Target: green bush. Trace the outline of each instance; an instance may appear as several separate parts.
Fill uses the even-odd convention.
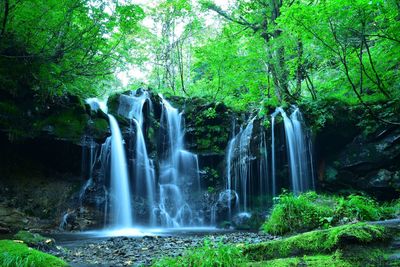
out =
[[[332,201],[328,198],[319,196],[313,192],[310,192],[296,196],[290,193],[284,193],[278,197],[278,203],[275,205],[269,218],[262,226],[263,230],[271,234],[282,234],[299,231],[305,231],[314,229],[320,226],[322,218],[329,218],[333,217]]]
[[[351,195],[346,198],[337,198],[337,203],[335,211],[335,215],[338,221],[350,219],[350,220],[369,221],[380,220],[383,216],[381,209],[376,201],[370,198],[363,196],[355,195]]]
[[[400,200],[390,204],[384,204],[380,206],[375,200],[364,196],[356,195],[352,195],[345,197],[318,195],[314,192],[309,192],[296,196],[291,193],[284,193],[277,198],[277,203],[273,208],[271,215],[263,225],[262,228],[267,233],[278,235],[297,232],[302,232],[315,229],[320,227],[325,228],[350,222],[365,221],[372,221],[393,218],[399,214]]]
[[[214,244],[206,240],[203,247],[197,248],[190,250],[186,251],[184,255],[179,257],[174,258],[168,257],[163,258],[153,264],[153,266],[160,267],[181,267],[179,266],[186,267],[190,266],[201,267],[212,266],[225,267],[236,266],[246,260],[242,253],[240,248],[235,246],[222,244],[223,243]]]
[[[69,266],[64,261],[56,257],[39,251],[28,247],[24,244],[19,243],[9,240],[0,240],[0,266],[5,267],[12,267],[16,266],[21,267],[56,267]]]

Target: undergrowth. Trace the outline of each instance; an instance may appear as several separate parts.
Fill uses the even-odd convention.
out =
[[[392,218],[396,217],[399,213],[400,202],[388,203],[380,205],[373,199],[365,196],[357,195],[351,195],[346,197],[319,195],[314,192],[309,192],[296,196],[291,193],[284,193],[277,198],[277,204],[274,206],[270,216],[263,225],[262,228],[265,232],[276,235],[280,235],[289,233],[309,231],[318,228],[327,228],[333,226],[352,222],[365,221],[373,221]]]

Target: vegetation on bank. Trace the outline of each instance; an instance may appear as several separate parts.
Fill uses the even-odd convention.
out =
[[[158,267],[177,266],[175,267],[197,266],[201,267],[212,266],[235,266],[246,261],[241,252],[241,248],[230,245],[220,243],[214,244],[209,241],[205,241],[203,247],[187,250],[183,256],[173,258],[171,257],[166,257],[156,262],[155,262],[153,266]]]
[[[24,244],[9,240],[0,240],[0,266],[5,267],[12,267],[16,266],[21,267],[58,267],[69,266],[64,261],[56,257],[39,251],[31,248]]]
[[[339,226],[323,230],[317,230],[297,235],[280,240],[249,246],[244,249],[243,253],[253,260],[265,260],[277,258],[286,258],[292,256],[312,255],[320,253],[327,253],[351,243],[353,245],[362,244],[366,245],[367,244],[381,242],[389,239],[389,236],[385,232],[384,227],[362,223],[358,223],[356,224],[352,224]]]
[[[392,203],[380,204],[370,197],[358,195],[350,195],[346,197],[338,196],[319,195],[314,192],[309,192],[296,196],[291,193],[284,193],[277,198],[277,202],[272,211],[271,214],[262,227],[265,232],[276,235],[281,235],[289,233],[309,231],[320,227],[324,228],[347,223],[361,221],[373,221],[394,218],[400,214],[400,201],[398,200]]]
[[[388,261],[388,244],[400,233],[399,229],[387,229],[381,226],[361,221],[373,221],[398,217],[400,213],[400,200],[390,203],[380,204],[372,198],[360,195],[338,196],[319,195],[314,192],[309,192],[296,196],[291,193],[284,193],[277,198],[277,202],[273,208],[271,215],[262,226],[262,230],[275,235],[290,234],[294,235],[277,240],[252,245],[242,244],[214,244],[207,242],[202,247],[189,250],[180,257],[172,258],[163,258],[153,264],[158,267],[165,266],[296,266],[300,264],[307,266],[368,266],[385,265]],[[400,264],[397,259],[396,264]],[[313,230],[317,228],[323,229]]]
[[[334,227],[329,229],[313,231],[278,240],[258,244],[248,245],[244,244],[232,245],[222,245],[224,244],[213,245],[206,243],[204,247],[196,248],[188,251],[182,256],[174,258],[163,258],[159,261],[155,262],[153,266],[161,267],[166,266],[298,266],[295,264],[306,264],[305,266],[373,266],[387,263],[387,257],[385,249],[386,243],[391,239],[391,235],[384,227],[365,223],[352,224]]]

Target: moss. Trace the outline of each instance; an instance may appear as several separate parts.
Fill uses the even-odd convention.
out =
[[[24,244],[17,243],[13,241],[7,240],[0,240],[0,266],[7,267],[17,266],[24,267],[32,266],[39,267],[54,267],[69,266],[64,261],[54,256],[32,249],[28,247]]]
[[[262,260],[309,254],[321,253],[326,252],[330,252],[347,244],[368,244],[374,242],[379,242],[388,239],[384,227],[362,223],[334,227],[326,230],[318,230],[309,232],[286,238],[281,240],[268,242],[255,245],[250,245],[245,248],[244,253],[254,260]]]
[[[55,135],[59,138],[64,139],[75,141],[79,141],[84,132],[86,124],[89,118],[87,114],[78,113],[71,110],[66,110],[55,114],[47,118],[43,121],[37,124],[37,127],[39,127],[43,130],[46,130]]]
[[[327,267],[350,267],[354,266],[352,263],[342,259],[338,253],[335,253],[331,255],[318,255],[298,257],[287,258],[277,259],[267,261],[257,262],[250,262],[245,264],[244,266],[255,266],[276,267],[297,266],[318,267],[322,266]]]
[[[91,136],[93,136],[95,138],[102,138],[107,135],[108,131],[108,121],[102,118],[94,118],[89,124],[89,129]]]
[[[39,234],[21,230],[21,231],[14,235],[14,239],[23,241],[24,243],[29,244],[34,244],[42,242],[44,242],[49,238],[44,237]]]

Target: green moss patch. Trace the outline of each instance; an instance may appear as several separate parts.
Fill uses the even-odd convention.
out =
[[[89,118],[86,114],[80,114],[71,110],[67,110],[65,111],[51,116],[41,123],[40,126],[48,130],[58,137],[58,138],[71,140],[75,141],[79,141],[84,131],[87,122]]]
[[[340,226],[325,230],[318,230],[305,233],[280,240],[263,243],[255,245],[250,245],[244,248],[244,254],[253,260],[264,260],[309,254],[326,253],[331,252],[339,248],[349,244],[366,244],[383,241],[388,238],[383,227],[375,225],[371,225],[364,223],[355,224]]]
[[[32,247],[43,250],[51,249],[50,248],[56,245],[53,239],[45,237],[39,234],[21,230],[21,231],[14,235],[14,239],[22,241],[29,246]]]
[[[54,267],[69,266],[64,261],[56,257],[39,251],[28,247],[24,244],[23,244],[8,240],[0,240],[0,266],[5,267],[12,267],[16,266],[23,267],[32,267],[30,266],[39,267]]]

